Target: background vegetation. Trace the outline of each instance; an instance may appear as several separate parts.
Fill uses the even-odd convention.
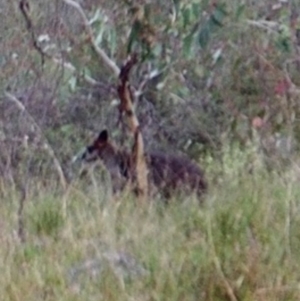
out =
[[[118,121],[117,79],[96,52],[79,11],[68,0],[44,1],[39,0],[23,1],[30,23],[26,20],[17,1],[0,0],[1,31],[0,58],[0,174],[1,218],[0,283],[3,300],[257,300],[299,300],[299,157],[297,153],[300,136],[299,122],[300,4],[296,1],[234,1],[185,0],[161,1],[124,1],[78,0],[88,20],[95,42],[119,67],[131,51],[139,52],[141,60],[132,75],[132,85],[136,88],[137,110],[147,149],[159,148],[169,152],[184,152],[204,167],[210,184],[210,190],[202,207],[193,199],[176,200],[168,206],[153,201],[141,208],[131,196],[122,196],[111,202],[105,174],[95,173],[88,179],[78,180],[78,168],[71,165],[71,158],[105,126],[119,143],[128,147]],[[67,190],[63,188],[64,177],[70,184]]]

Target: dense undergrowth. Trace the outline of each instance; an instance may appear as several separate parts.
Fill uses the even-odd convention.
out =
[[[28,195],[23,214],[26,240],[21,244],[17,236],[19,196],[17,192],[7,189],[1,200],[1,242],[0,257],[1,273],[0,280],[1,300],[215,300],[297,300],[299,296],[300,228],[300,190],[295,166],[280,173],[268,172],[258,164],[248,173],[242,163],[236,164],[236,152],[231,152],[234,157],[224,163],[222,176],[216,177],[217,169],[213,163],[207,168],[212,184],[202,206],[193,198],[175,199],[168,206],[156,200],[142,205],[130,196],[122,196],[101,202],[102,188],[98,186],[88,191],[80,189],[80,182],[74,183],[65,194],[45,188]]]

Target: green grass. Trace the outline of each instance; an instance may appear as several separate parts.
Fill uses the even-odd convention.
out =
[[[269,174],[261,170],[254,174],[240,174],[238,180],[235,174],[228,171],[224,174],[222,182],[211,188],[204,205],[200,207],[196,200],[190,199],[179,202],[174,201],[168,206],[153,202],[141,207],[135,200],[128,197],[100,204],[94,191],[89,195],[82,193],[74,187],[68,192],[66,212],[64,210],[64,196],[41,191],[38,195],[29,197],[25,206],[24,214],[26,237],[26,243],[21,244],[16,236],[17,221],[18,195],[11,193],[1,199],[0,265],[1,269],[0,280],[1,300],[206,300],[299,300],[300,236],[300,188],[293,171],[281,176]],[[101,263],[101,271],[97,274],[82,273],[75,281],[70,278],[70,270],[88,260],[93,260],[111,252],[125,252],[134,258],[138,265],[145,272],[129,275],[117,272],[109,263]]]

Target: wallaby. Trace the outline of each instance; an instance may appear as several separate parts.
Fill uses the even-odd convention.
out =
[[[202,170],[194,163],[190,160],[186,158],[165,153],[157,152],[150,152],[145,154],[148,170],[149,193],[152,195],[158,193],[162,194],[165,198],[169,198],[177,192],[188,193],[195,193],[200,197],[207,189],[207,184]],[[124,179],[123,183],[133,180],[134,174],[132,161],[129,153],[116,147],[110,140],[107,130],[103,130],[92,144],[86,147],[86,149],[79,159],[86,162],[91,162],[100,159],[111,176],[114,192],[122,188],[120,178]]]

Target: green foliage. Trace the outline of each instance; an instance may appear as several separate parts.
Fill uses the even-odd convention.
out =
[[[211,34],[219,28],[223,27],[223,21],[226,15],[225,6],[220,4],[218,5],[216,5],[216,6],[208,20],[203,24],[202,23],[201,29],[200,29],[198,38],[199,44],[203,49],[207,46],[210,39]]]
[[[105,13],[105,12],[98,8],[95,13],[89,21],[89,22],[93,27],[95,29],[96,35],[95,41],[98,46],[105,44],[108,50],[108,53],[110,57],[114,57],[116,50],[117,45],[116,34],[115,28],[109,24],[108,16]]]

